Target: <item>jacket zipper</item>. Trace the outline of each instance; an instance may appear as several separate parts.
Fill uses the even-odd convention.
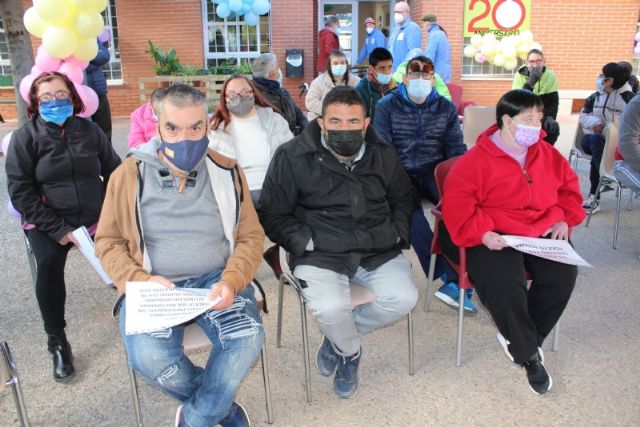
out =
[[[68,141],[65,136],[65,130],[66,129],[62,128],[61,133],[61,138],[65,144],[65,148],[68,152],[70,158],[72,179],[73,179],[74,187],[78,203],[79,210],[77,220],[77,224],[82,225],[80,220],[82,217],[82,205],[79,191],[76,178],[74,162],[72,150],[70,149]]]

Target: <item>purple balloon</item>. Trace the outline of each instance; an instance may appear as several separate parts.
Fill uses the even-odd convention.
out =
[[[105,26],[102,32],[98,35],[98,39],[101,43],[105,43],[106,42],[111,38],[110,30],[108,26]]]

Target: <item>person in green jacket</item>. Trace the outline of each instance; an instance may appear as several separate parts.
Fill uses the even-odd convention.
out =
[[[425,56],[425,53],[421,49],[417,48],[415,49],[411,49],[408,53],[405,61],[400,64],[393,75],[393,80],[397,83],[403,83],[403,78],[406,73],[407,65],[412,58],[419,56]],[[439,74],[435,73],[433,80],[433,87],[439,95],[451,101],[451,95],[446,84]]]
[[[376,103],[384,96],[392,91],[397,87],[397,83],[392,78],[392,74],[393,58],[391,52],[384,48],[376,48],[370,54],[368,58],[368,72],[366,76],[362,78],[355,88],[366,103],[366,117],[370,117],[373,122]]]

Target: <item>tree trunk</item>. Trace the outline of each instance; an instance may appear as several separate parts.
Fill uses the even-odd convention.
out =
[[[34,59],[30,36],[25,28],[22,17],[24,13],[22,0],[0,0],[0,16],[2,20],[8,45],[9,57],[11,66],[16,99],[17,114],[20,126],[28,120],[26,113],[27,104],[22,98],[19,91],[19,85],[24,76],[29,74],[34,63]]]

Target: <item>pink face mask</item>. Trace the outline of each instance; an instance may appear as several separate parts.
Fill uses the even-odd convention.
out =
[[[516,126],[516,131],[513,139],[515,143],[522,147],[527,148],[533,145],[539,141],[540,135],[541,127],[533,126],[528,126],[523,124],[519,124],[512,120],[511,120]]]

